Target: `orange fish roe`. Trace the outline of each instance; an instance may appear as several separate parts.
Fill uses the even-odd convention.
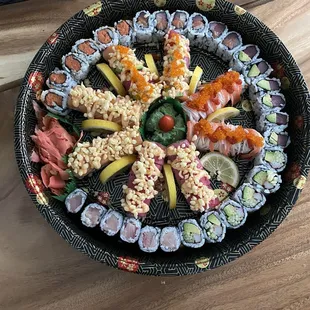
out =
[[[128,53],[130,50],[130,48],[124,46],[118,45],[116,47],[115,45],[115,50],[118,51],[119,51],[119,53],[123,55],[124,54],[128,54]]]
[[[247,135],[247,139],[250,146],[254,146],[261,147],[264,145],[263,139],[261,137],[254,134],[250,132]]]
[[[209,100],[213,102],[213,103],[217,105],[220,103],[217,96],[220,91],[224,90],[231,94],[235,91],[235,84],[240,85],[242,84],[242,80],[240,78],[240,73],[233,71],[229,71],[212,82],[204,85],[201,90],[197,93],[193,95],[187,103],[187,107],[200,111],[206,111],[206,105]]]

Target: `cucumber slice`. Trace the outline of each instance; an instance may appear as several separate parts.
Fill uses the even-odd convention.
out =
[[[251,61],[251,59],[245,52],[241,51],[240,50],[239,56],[239,60],[243,62],[247,62]]]
[[[264,186],[262,185],[266,182],[268,175],[267,177],[267,172],[265,171],[261,171],[257,173],[253,178],[254,181],[262,186]]]
[[[250,200],[253,199],[255,192],[256,191],[252,188],[248,186],[245,186],[243,190],[242,197],[242,198],[246,200]]]
[[[221,223],[217,217],[213,214],[212,214],[208,216],[208,221],[213,224],[219,226],[221,225]]]

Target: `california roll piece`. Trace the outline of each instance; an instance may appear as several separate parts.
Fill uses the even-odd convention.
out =
[[[119,43],[118,35],[115,30],[114,28],[107,26],[103,26],[94,31],[94,39],[100,50],[100,51],[104,51],[107,47],[111,46],[116,45]]]
[[[135,243],[139,238],[141,230],[141,223],[139,220],[132,218],[125,218],[123,225],[120,232],[120,238],[124,241],[128,243]]]
[[[77,189],[68,195],[65,201],[65,205],[67,210],[71,213],[78,213],[82,208],[87,198],[87,194],[82,190],[81,189]]]
[[[109,210],[100,221],[100,226],[101,230],[107,234],[109,236],[113,236],[117,234],[121,228],[123,223],[123,215],[118,212],[113,210]]]
[[[47,109],[49,111],[58,115],[67,115],[69,111],[67,108],[67,103],[68,93],[55,89],[50,89],[43,91],[41,94],[41,100]]]
[[[245,128],[223,123],[214,123],[203,119],[196,123],[189,121],[187,124],[187,139],[193,142],[199,151],[205,152],[210,151],[217,151],[227,156],[234,156],[239,155],[245,159],[252,159],[261,151],[264,146],[264,139],[262,135],[252,128]]]
[[[151,43],[153,40],[153,36],[152,38],[154,27],[154,18],[152,14],[149,12],[144,10],[142,11],[137,12],[133,20],[133,24],[137,43]]]
[[[271,94],[273,93],[265,93],[259,97],[254,101],[253,102],[253,108],[254,110],[257,114],[264,113],[271,111],[275,109],[281,109],[285,108],[286,104],[286,100],[283,94],[279,93]]]
[[[160,239],[160,248],[165,252],[174,252],[178,250],[181,244],[180,234],[178,228],[174,227],[166,227],[162,229]]]
[[[266,197],[258,190],[252,185],[249,183],[244,183],[235,193],[233,197],[233,199],[240,203],[247,211],[249,213],[259,210],[266,202]]]
[[[219,210],[220,212],[223,216],[225,224],[227,228],[236,229],[241,227],[246,222],[247,216],[247,212],[245,208],[240,204],[233,200],[229,199],[222,203]]]
[[[217,204],[218,200],[211,187],[210,182],[210,177],[206,170],[203,167],[198,157],[199,152],[197,152],[194,144],[190,144],[187,140],[184,140],[173,144],[167,148],[167,152],[168,162],[171,166],[176,180],[192,211],[197,212],[202,212],[211,208]]]
[[[187,247],[194,248],[198,248],[202,247],[205,243],[204,235],[202,230],[195,219],[189,219],[188,220],[184,220],[179,223],[178,227],[179,227],[182,244]]]
[[[263,132],[267,130],[271,127],[275,128],[273,127],[279,128],[282,130],[286,129],[288,126],[289,119],[289,115],[285,112],[281,112],[280,109],[275,109],[274,111],[268,112],[261,114],[261,115],[257,122],[257,127],[258,131]]]
[[[260,79],[264,78],[270,75],[273,71],[273,70],[269,63],[262,59],[257,59],[242,70],[242,72],[246,82],[249,84],[251,84],[256,81]]]
[[[211,52],[215,52],[217,49],[219,44],[224,38],[228,32],[228,29],[226,25],[220,22],[214,21],[213,21],[209,23],[209,28],[206,34],[206,46],[208,51]]]
[[[161,230],[159,228],[150,226],[146,226],[141,229],[141,233],[139,237],[138,243],[141,250],[145,252],[150,253],[156,252],[159,246],[159,242],[160,234]]]
[[[55,70],[51,72],[47,80],[46,81],[47,86],[50,88],[54,89],[67,93],[71,90],[71,88],[77,85],[76,81],[75,81],[67,71],[58,69],[59,68],[55,68]]]
[[[83,225],[87,227],[92,228],[96,227],[99,224],[102,217],[107,211],[107,209],[101,205],[96,203],[91,203],[93,204],[89,204],[84,210],[81,215],[81,220]]]
[[[247,178],[248,182],[252,184],[257,190],[266,194],[276,193],[275,192],[279,189],[282,182],[281,176],[273,169],[266,166],[261,165],[259,166],[254,166],[253,168],[248,174]]]
[[[221,42],[219,44],[216,51],[216,55],[217,55],[225,61],[229,62],[233,58],[233,54],[237,51],[242,47],[242,39],[241,35],[237,32],[233,31],[229,32],[228,32]]]
[[[287,147],[290,143],[290,138],[287,132],[285,132],[280,128],[270,128],[264,132],[264,136],[266,145],[268,147],[280,147],[283,149]]]
[[[187,33],[187,27],[189,18],[189,14],[185,11],[180,10],[176,10],[171,16],[171,28],[182,35],[186,35]]]
[[[273,78],[264,78],[256,81],[250,85],[249,90],[249,96],[251,100],[255,100],[259,97],[267,93],[273,93],[271,94],[279,93],[281,90],[281,83],[279,79]]]
[[[189,17],[189,21],[187,26],[188,30],[188,34],[187,36],[192,45],[198,47],[202,47],[205,45],[206,41],[206,34],[208,30],[208,21],[206,17],[199,13],[194,13]]]
[[[114,25],[119,38],[119,45],[125,46],[129,47],[130,46],[134,43],[135,39],[135,38],[133,34],[133,26],[132,21],[128,20],[121,20],[117,22]]]
[[[82,39],[78,40],[72,48],[72,52],[75,53],[83,55],[87,60],[90,65],[94,65],[95,64],[99,61],[101,57],[100,50],[98,46],[93,39]]]
[[[273,147],[271,148],[266,148],[262,149],[262,150],[255,159],[255,164],[258,165],[263,165],[271,168],[277,171],[278,173],[283,171],[285,169],[287,162],[287,155],[286,155],[281,147]]]
[[[255,62],[258,57],[259,57],[260,51],[259,47],[255,45],[250,44],[244,46],[234,53],[232,60],[230,62],[230,67],[234,70],[240,72],[246,67],[250,65],[251,63]]]
[[[170,28],[170,15],[169,11],[161,10],[162,11],[157,11],[152,14],[153,16],[154,24],[153,41],[157,42],[161,42],[164,41],[164,37],[168,32]]]
[[[226,232],[226,225],[225,227],[223,216],[217,211],[212,211],[205,213],[200,219],[200,224],[203,230],[204,235],[207,242],[211,243],[215,243],[220,242],[224,239]]]
[[[62,63],[63,69],[69,72],[74,79],[78,82],[86,78],[89,72],[90,68],[90,66],[86,58],[81,54],[74,53],[70,52],[62,57]]]

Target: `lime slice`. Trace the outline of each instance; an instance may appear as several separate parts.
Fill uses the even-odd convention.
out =
[[[114,122],[96,119],[91,119],[87,120],[84,120],[81,125],[81,126],[83,130],[92,132],[93,134],[95,133],[112,132],[121,131],[122,127],[118,124]]]
[[[189,95],[191,95],[196,92],[197,87],[203,73],[203,71],[201,67],[197,66],[194,71],[190,82],[189,89]]]
[[[145,59],[147,66],[151,72],[157,75],[158,77],[159,75],[154,59],[152,54],[145,54]]]
[[[232,107],[227,107],[219,109],[212,113],[207,117],[207,121],[212,122],[221,122],[228,119],[238,116],[240,113],[241,112],[237,109]]]
[[[127,155],[129,156],[125,156],[120,159],[113,162],[106,167],[100,174],[100,180],[103,184],[105,183],[114,176],[120,173],[135,162],[137,158],[135,155]]]
[[[239,171],[234,161],[228,157],[221,154],[217,152],[210,152],[202,157],[201,160],[203,167],[208,171],[211,176],[217,175],[217,179],[234,187],[235,188],[238,186],[240,179]]]
[[[172,169],[170,165],[169,164],[165,164],[163,168],[164,175],[166,183],[167,189],[168,194],[169,208],[172,209],[176,208],[177,200],[177,193],[175,181]]]
[[[95,65],[99,71],[100,71],[110,84],[120,96],[126,96],[127,93],[122,83],[112,70],[107,64],[103,63]]]

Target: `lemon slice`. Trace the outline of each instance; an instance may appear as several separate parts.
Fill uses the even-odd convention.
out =
[[[104,120],[96,119],[90,119],[88,120],[84,120],[81,125],[82,129],[86,131],[89,131],[93,133],[113,132],[121,131],[122,129],[121,125],[118,124],[114,122]]]
[[[211,177],[216,176],[218,180],[228,184],[235,188],[238,186],[240,179],[239,171],[237,166],[233,160],[228,157],[217,152],[211,152],[201,157],[201,162],[203,166],[209,173]]]
[[[201,67],[197,66],[194,71],[190,82],[189,89],[189,95],[190,95],[196,92],[197,87],[203,73],[203,71]]]
[[[220,122],[237,116],[241,113],[240,112],[238,109],[231,107],[227,107],[219,109],[212,113],[207,117],[207,121],[212,122]]]
[[[116,91],[120,96],[126,96],[127,93],[122,83],[112,70],[107,64],[103,63],[95,65],[97,68],[103,75],[107,80],[109,83]]]
[[[169,208],[172,209],[176,208],[177,200],[177,193],[175,181],[172,169],[170,165],[169,164],[165,164],[163,168],[164,175],[166,183],[167,189],[168,194]]]
[[[135,155],[127,155],[129,156],[125,156],[120,159],[115,161],[110,164],[105,168],[103,170],[100,174],[100,180],[103,184],[105,183],[114,176],[120,173],[135,162],[137,158]]]
[[[154,59],[152,54],[145,54],[145,59],[147,66],[151,72],[157,75],[158,77],[159,75]]]

